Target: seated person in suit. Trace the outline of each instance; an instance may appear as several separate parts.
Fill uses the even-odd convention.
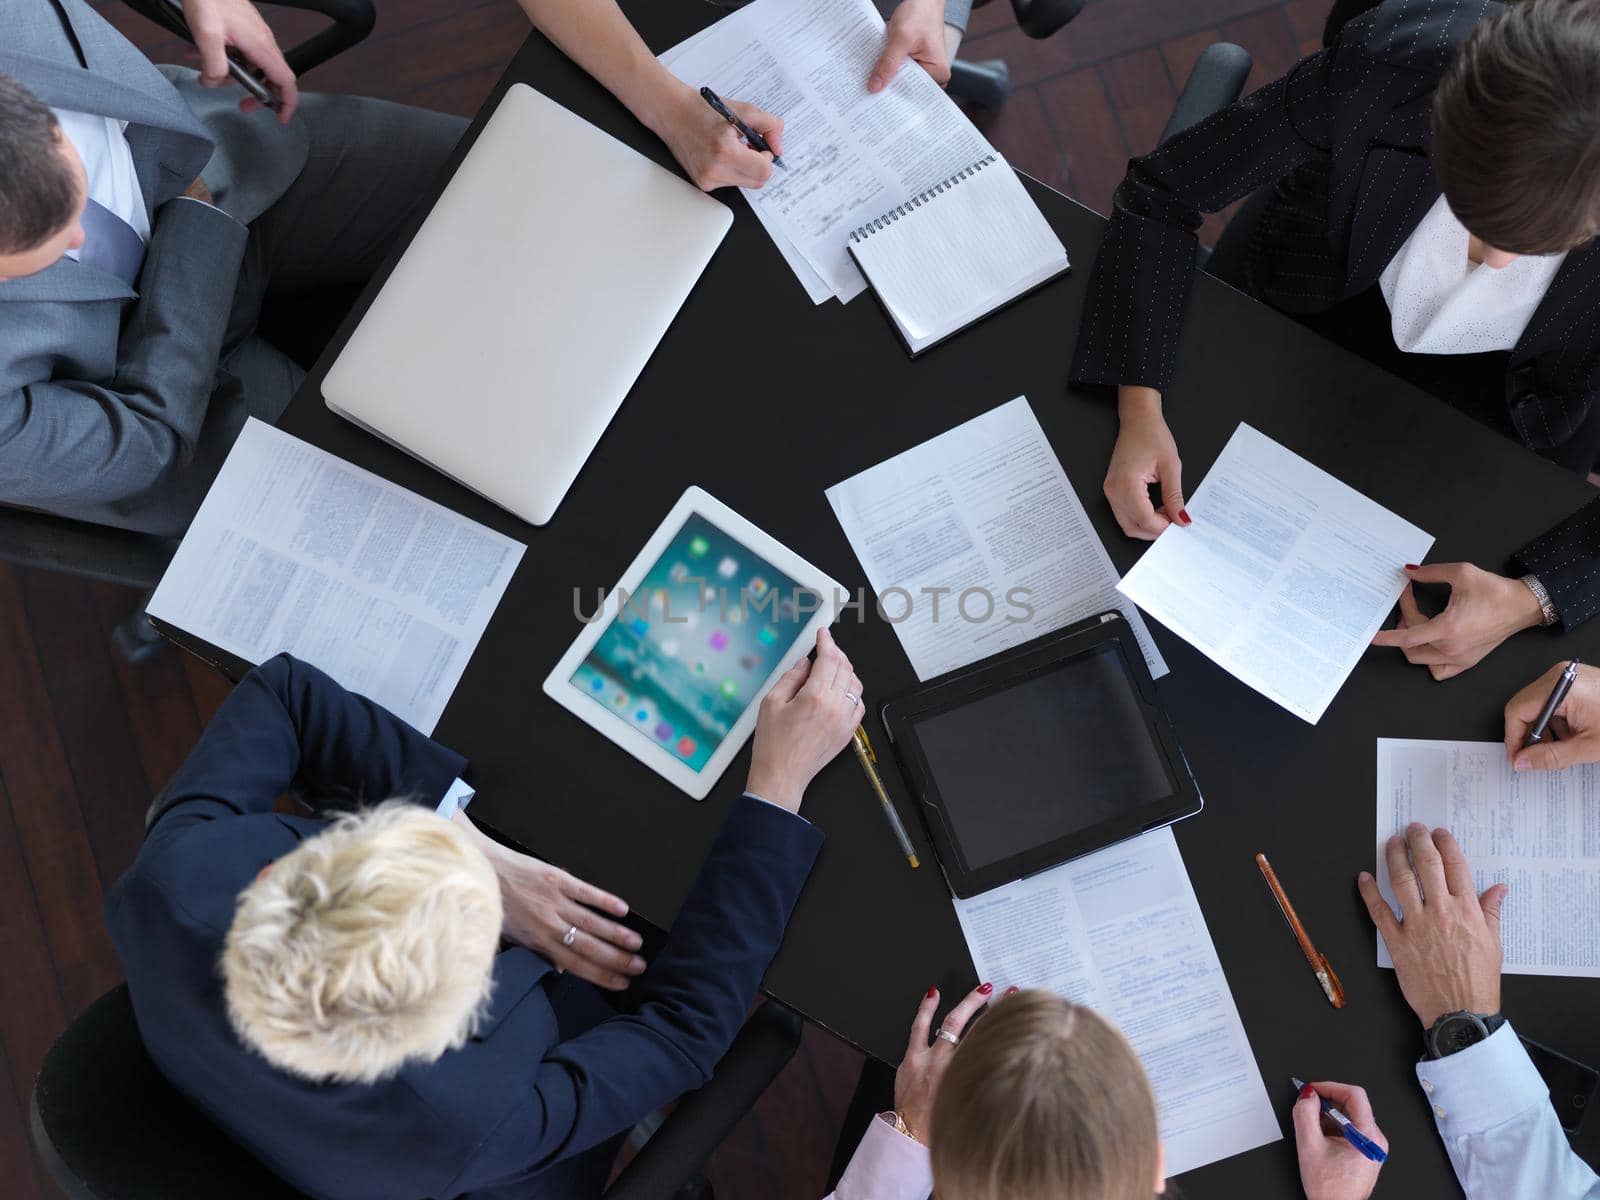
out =
[[[0,349],[0,501],[158,535],[182,534],[248,416],[276,421],[304,377],[303,368],[257,333],[264,301],[314,289],[362,283],[379,266],[466,126],[460,118],[358,97],[300,94],[271,32],[248,0],[185,0],[203,71],[154,67],[84,0],[0,0],[0,320],[9,332]],[[772,170],[697,95],[658,65],[612,0],[525,0],[531,17],[659,134],[699,186],[760,185]],[[934,0],[907,0],[895,13],[879,76],[889,75],[908,54],[948,78],[944,9]],[[261,68],[284,99],[276,124],[251,98],[236,105],[223,55],[232,46]],[[739,105],[752,124],[778,137],[782,121]],[[950,0],[950,20],[963,22],[966,0]]]
[[[1179,452],[1161,409],[1171,387],[1201,216],[1257,191],[1248,245],[1215,273],[1374,359],[1546,456],[1583,474],[1600,467],[1600,321],[1589,298],[1600,278],[1600,1],[1536,0],[1511,5],[1389,0],[1343,25],[1326,50],[1131,164],[1093,270],[1071,375],[1075,383],[1117,386],[1120,431],[1103,486],[1123,531],[1151,539],[1172,523],[1186,524]],[[1401,628],[1377,636],[1441,678],[1466,670],[1518,629],[1558,622],[1570,630],[1600,608],[1600,500],[1518,550],[1508,576],[1456,563],[1409,572],[1413,580],[1451,584],[1449,607],[1429,621],[1407,587]]]
[[[993,992],[986,982],[956,1005],[933,1034],[932,1024],[940,996],[930,988],[916,1014],[905,1058],[893,1078],[893,1109],[871,1119],[830,1200],[926,1200],[931,1191],[940,1200],[1144,1200],[1167,1192],[1165,1154],[1159,1135],[1156,1098],[1137,1052],[1108,1020],[1047,990],[1009,988],[982,1019],[972,1023]],[[1368,1200],[1381,1166],[1364,1158],[1342,1137],[1326,1136],[1315,1095],[1302,1094],[1293,1111],[1302,1183],[1308,1200]],[[1363,1089],[1325,1081],[1314,1086],[1387,1148]]]
[[[1600,1178],[1572,1149],[1549,1098],[1548,1089],[1501,1009],[1501,910],[1509,888],[1495,883],[1480,895],[1466,855],[1450,831],[1413,824],[1387,843],[1386,856],[1393,892],[1402,910],[1399,918],[1383,898],[1371,873],[1360,872],[1358,890],[1394,961],[1396,983],[1424,1029],[1424,1053],[1415,1070],[1463,1192],[1469,1200],[1539,1197],[1543,1200],[1600,1200]],[[1551,723],[1555,740],[1529,747],[1524,744],[1565,663],[1559,663],[1513,698],[1504,711],[1507,756],[1516,771],[1552,769],[1600,760],[1600,670],[1585,665]]]
[[[636,936],[615,921],[627,908],[615,898],[489,840],[461,813],[463,759],[306,664],[281,654],[243,678],[154,806],[136,863],[107,896],[106,912],[144,1042],[161,1072],[200,1110],[293,1187],[326,1200],[597,1196],[621,1135],[640,1118],[705,1081],[744,1021],[823,839],[797,812],[807,783],[849,742],[860,716],[862,685],[825,629],[815,654],[782,676],[762,704],[746,794],[735,800],[659,956],[646,969]],[[378,805],[329,819],[275,814],[274,799],[292,787],[312,802]],[[632,982],[619,1010],[581,975],[614,989]],[[574,803],[579,797],[539,797],[531,780],[532,802]]]

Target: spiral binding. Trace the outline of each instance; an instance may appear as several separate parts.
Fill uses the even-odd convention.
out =
[[[997,156],[990,154],[963,169],[853,231],[850,236],[852,243],[863,242],[929,201],[935,196],[944,192],[973,176],[984,168],[997,162]]]

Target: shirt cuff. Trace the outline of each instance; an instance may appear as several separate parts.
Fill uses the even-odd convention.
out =
[[[1415,1070],[1433,1113],[1440,1136],[1449,1139],[1478,1134],[1502,1124],[1548,1099],[1548,1089],[1508,1021],[1482,1042],[1438,1060],[1418,1062]]]
[[[926,1200],[932,1191],[933,1181],[929,1152],[925,1146],[898,1132],[880,1117],[874,1115],[831,1200]]]
[[[807,819],[753,792],[746,791],[742,794],[753,800],[788,813],[800,820],[810,825],[810,823]]]
[[[475,794],[475,789],[457,777],[446,792],[437,809],[438,814],[447,820],[453,819],[457,812],[465,810]]]

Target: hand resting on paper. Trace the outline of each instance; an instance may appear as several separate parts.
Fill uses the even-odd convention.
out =
[[[1519,579],[1500,576],[1467,563],[1405,565],[1409,580],[1399,599],[1400,617],[1395,627],[1375,634],[1372,645],[1401,648],[1409,662],[1427,667],[1435,680],[1446,680],[1474,666],[1510,635],[1542,623],[1542,610],[1530,588]],[[1444,610],[1430,619],[1419,607],[1413,584],[1448,584],[1451,596]]]
[[[1535,746],[1526,746],[1527,737],[1554,689],[1558,678],[1568,663],[1562,661],[1517,693],[1505,707],[1505,743],[1508,760],[1515,770],[1552,770],[1600,761],[1600,669],[1582,664],[1568,694],[1556,709],[1547,728],[1547,738]]]
[[[1130,537],[1151,541],[1172,524],[1188,525],[1192,522],[1184,508],[1181,462],[1176,445],[1162,414],[1160,393],[1148,387],[1119,387],[1119,430],[1103,489],[1121,529]],[[1158,485],[1162,496],[1159,507],[1151,503],[1150,485]]]

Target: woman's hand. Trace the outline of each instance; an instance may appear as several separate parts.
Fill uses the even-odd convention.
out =
[[[762,702],[755,732],[751,766],[746,791],[797,813],[805,787],[818,772],[849,744],[863,709],[863,686],[826,626],[818,630],[815,662],[804,658],[782,675]]]
[[[1466,562],[1423,566],[1407,564],[1404,570],[1413,583],[1448,583],[1451,595],[1445,609],[1431,620],[1423,614],[1417,604],[1412,584],[1408,582],[1399,599],[1400,617],[1395,629],[1381,631],[1373,637],[1372,645],[1401,648],[1409,662],[1427,666],[1435,680],[1446,680],[1472,667],[1512,634],[1543,623],[1543,612],[1531,589],[1520,580],[1493,574]]]
[[[944,1037],[934,1038],[932,1023],[939,1001],[939,990],[930,987],[919,1007],[913,1023],[906,1053],[895,1076],[895,1108],[915,1139],[926,1144],[930,1118],[940,1082],[956,1047]],[[972,1017],[987,1004],[993,990],[993,984],[984,983],[969,993],[946,1017],[940,1028],[959,1041]]]
[[[706,191],[725,186],[760,188],[771,178],[773,155],[782,156],[783,119],[736,100],[724,100],[730,109],[768,142],[773,154],[759,152],[745,144],[739,134],[695,90],[673,81],[671,98],[662,106],[662,116],[651,124],[696,186]]]
[[[880,92],[891,83],[908,58],[920,64],[941,87],[948,84],[952,72],[944,24],[945,0],[901,0],[894,10],[887,24],[885,45],[871,72],[867,85],[870,93]]]
[[[629,910],[625,901],[539,859],[515,851],[484,835],[464,812],[458,811],[452,819],[466,830],[492,865],[499,882],[503,908],[502,935],[508,940],[536,951],[559,969],[608,990],[622,990],[647,967],[637,952],[643,941],[637,933],[612,919],[625,917]],[[576,930],[570,945],[563,940],[572,929]]]
[[[1151,388],[1123,386],[1119,390],[1119,432],[1103,488],[1121,529],[1130,537],[1152,540],[1172,524],[1190,525],[1184,506],[1181,482],[1181,464],[1175,442],[1162,416],[1160,394]],[[1160,510],[1151,504],[1149,485],[1160,484],[1162,501]]]
[[[258,68],[282,100],[276,119],[282,124],[290,120],[298,104],[297,80],[286,62],[273,33],[250,0],[183,0],[184,16],[200,56],[200,79],[203,87],[220,87],[231,83],[226,53],[228,47],[233,47],[253,66]],[[263,106],[252,96],[246,96],[238,106],[247,113]]]
[[[1357,1129],[1387,1151],[1388,1141],[1376,1124],[1367,1095],[1362,1088],[1336,1082],[1318,1082],[1304,1087],[1292,1111],[1302,1186],[1308,1200],[1367,1200],[1373,1191],[1382,1165],[1366,1158],[1339,1133],[1323,1121],[1318,1096],[1325,1097],[1348,1117]]]
[[[1514,696],[1505,708],[1505,742],[1508,759],[1516,770],[1549,770],[1600,761],[1600,669],[1582,664],[1565,700],[1556,708],[1548,728],[1557,740],[1544,740],[1533,746],[1526,745],[1528,735],[1568,663],[1559,661],[1543,675]]]

